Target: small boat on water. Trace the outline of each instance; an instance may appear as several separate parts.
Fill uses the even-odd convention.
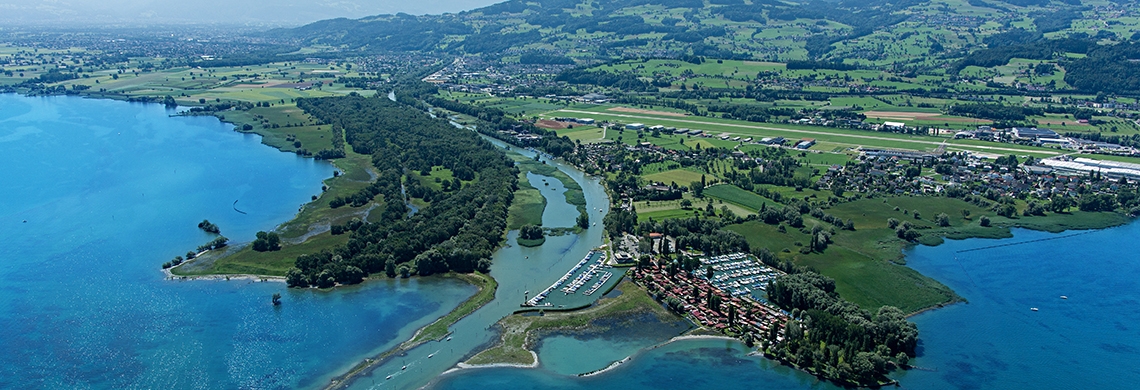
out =
[[[406,370],[407,366],[405,365],[400,369],[402,370]]]
[[[446,338],[446,341],[450,341],[452,340],[452,336],[451,338],[450,336]]]
[[[392,377],[392,375],[388,375],[386,378],[386,380],[390,380]]]
[[[433,354],[429,354],[428,357],[428,358],[432,358],[434,356],[434,352]]]
[[[1068,297],[1063,295],[1059,297],[1062,299],[1068,299]]]
[[[1038,312],[1038,308],[1034,307],[1029,310],[1036,312],[1037,310]]]

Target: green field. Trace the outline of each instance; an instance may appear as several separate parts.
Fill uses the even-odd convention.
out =
[[[822,253],[803,254],[798,252],[799,247],[808,243],[810,236],[790,227],[785,234],[778,232],[774,225],[768,225],[761,222],[748,222],[743,224],[729,226],[725,229],[743,234],[752,248],[767,248],[781,258],[789,259],[800,265],[813,268],[836,281],[836,289],[843,298],[871,311],[876,311],[881,305],[897,306],[905,312],[913,312],[957,299],[956,295],[949,288],[904,266],[895,265],[887,261],[873,258],[845,247],[837,243],[830,246]]]
[[[812,138],[818,141],[853,147],[865,146],[870,147],[931,151],[944,144],[950,149],[956,149],[995,154],[1017,153],[1042,157],[1054,156],[1061,153],[1054,149],[970,140],[957,140],[940,137],[871,132],[836,128],[784,124],[756,123],[716,118],[681,118],[648,114],[631,114],[609,111],[605,105],[584,110],[576,109],[559,110],[544,115],[549,116],[588,116],[594,119],[620,123],[640,122],[645,124],[700,129],[718,136],[725,133],[735,136],[758,138],[780,136],[793,140]],[[625,131],[624,134],[608,134],[607,138],[621,137],[620,141],[631,145],[641,141],[662,142],[665,148],[675,140],[672,136],[658,138],[648,137],[637,138],[637,132]],[[714,146],[733,147],[738,142],[724,141],[714,137],[700,139]]]
[[[565,136],[573,141],[579,141],[585,144],[601,142],[608,140],[604,137],[605,132],[602,128],[589,126],[579,126],[574,128],[562,129],[557,130],[556,133],[560,136]]]
[[[675,183],[679,186],[688,186],[694,182],[700,182],[702,178],[702,173],[685,169],[676,169],[652,174],[644,175],[641,177],[647,181],[664,183],[667,185],[671,183]]]
[[[254,251],[251,246],[229,247],[220,256],[211,254],[201,259],[186,263],[171,270],[173,274],[183,276],[212,275],[218,274],[227,275],[245,274],[250,275],[283,276],[289,269],[294,267],[295,261],[298,256],[314,253],[324,250],[330,250],[348,243],[349,234],[332,235],[328,231],[311,237],[302,243],[298,244],[283,243],[281,249],[277,251],[261,252]],[[200,265],[199,262],[213,260],[212,263]]]
[[[510,230],[518,229],[525,225],[534,225],[538,226],[542,225],[542,217],[547,201],[540,191],[530,183],[524,170],[519,173],[518,189],[514,194],[514,198],[508,211],[507,228]]]
[[[822,252],[802,253],[798,250],[810,240],[810,236],[788,226],[785,232],[779,232],[776,225],[752,222],[726,227],[745,236],[752,248],[767,248],[780,258],[794,261],[798,265],[811,267],[836,280],[837,290],[844,298],[872,311],[883,305],[892,305],[911,312],[957,299],[956,295],[945,286],[899,263],[904,263],[902,249],[911,244],[898,238],[886,221],[891,218],[910,224],[922,234],[918,241],[930,245],[940,245],[943,237],[956,239],[975,238],[1011,238],[1010,226],[1055,232],[1074,229],[1097,229],[1125,223],[1130,219],[1117,213],[1091,213],[1051,214],[1035,217],[1002,218],[988,210],[958,199],[922,197],[886,197],[845,202],[824,210],[828,214],[854,221],[855,231],[837,230],[830,245]],[[935,220],[939,212],[949,216],[949,226],[939,226]],[[809,227],[816,223],[828,230],[831,226],[806,217],[804,225]],[[992,219],[992,227],[981,227],[978,221],[982,215]]]
[[[90,88],[83,93],[98,97],[118,98],[147,96],[154,97],[172,96],[181,105],[191,106],[226,101],[262,102],[287,105],[297,98],[304,98],[342,95],[354,92],[365,95],[375,94],[374,90],[347,88],[332,81],[338,76],[356,77],[360,75],[344,66],[303,63],[276,63],[203,69],[186,67],[177,67],[159,70],[143,69],[142,65],[154,58],[138,58],[111,68],[88,68],[84,77],[52,84],[72,89],[77,86]],[[43,72],[43,67],[34,72],[29,70],[23,79],[35,77]],[[557,107],[550,105],[546,109],[553,109]]]
[[[768,207],[779,206],[776,202],[751,192],[730,184],[721,184],[708,187],[704,191],[704,195],[710,197],[741,206],[753,212],[757,212],[765,203]]]
[[[317,121],[308,115],[295,104],[291,103],[266,107],[258,107],[245,111],[239,111],[227,112],[222,116],[225,121],[234,123],[239,131],[243,125],[248,124],[253,128],[250,132],[262,135],[262,143],[287,152],[293,152],[299,149],[305,149],[313,153],[332,147],[332,128],[328,125],[317,125]],[[294,141],[300,142],[300,146],[295,145]]]

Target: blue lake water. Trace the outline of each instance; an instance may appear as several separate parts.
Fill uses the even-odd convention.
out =
[[[292,217],[299,205],[320,191],[321,180],[331,176],[333,166],[261,146],[259,137],[237,133],[212,117],[173,117],[161,106],[68,97],[33,98],[0,94],[0,237],[3,241],[0,274],[0,388],[290,388],[318,386],[365,358],[409,338],[412,332],[451,309],[474,292],[474,287],[450,280],[428,279],[372,282],[331,292],[286,289],[283,283],[240,281],[165,281],[160,264],[211,239],[196,227],[197,222],[207,217],[235,242],[250,241],[257,230],[268,230]],[[282,292],[284,304],[273,308],[269,296]],[[233,212],[233,201],[247,214]]]
[[[968,304],[956,305],[916,316],[923,355],[914,364],[934,371],[914,370],[898,376],[906,388],[1007,388],[1012,389],[1133,388],[1140,382],[1140,256],[1135,239],[1140,236],[1140,223],[1075,235],[1076,231],[1057,234],[1015,229],[1013,239],[950,241],[939,247],[919,247],[907,253],[908,265],[944,283],[969,300]],[[960,253],[956,251],[1003,243],[1012,243],[1055,237],[1059,239]]]

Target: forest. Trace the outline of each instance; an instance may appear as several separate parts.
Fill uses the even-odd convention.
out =
[[[768,286],[767,293],[771,302],[792,313],[793,318],[786,327],[785,340],[773,347],[769,352],[779,358],[830,379],[862,385],[872,385],[883,379],[892,366],[905,366],[915,354],[918,342],[918,330],[915,324],[906,320],[905,314],[895,307],[883,306],[874,316],[852,303],[842,299],[835,291],[835,281],[810,270],[792,267],[791,274],[780,276]]]
[[[311,115],[343,131],[347,142],[356,152],[370,154],[374,166],[380,173],[375,182],[339,207],[361,207],[377,197],[382,198],[384,207],[371,211],[381,213],[379,218],[368,218],[371,222],[353,223],[338,227],[339,232],[350,234],[347,244],[334,249],[298,256],[295,267],[287,272],[287,284],[298,287],[315,286],[324,288],[340,284],[356,283],[370,274],[383,272],[390,277],[453,272],[489,271],[491,252],[502,243],[507,211],[517,185],[517,170],[508,158],[473,132],[456,129],[445,121],[433,118],[417,109],[382,98],[367,98],[353,94],[348,96],[298,100],[298,106]],[[402,193],[404,177],[440,166],[461,173],[456,179],[461,184],[449,186],[449,191],[432,192],[429,205],[410,216]]]
[[[543,137],[532,145],[521,146],[538,146],[554,157],[561,157],[574,150],[576,144],[565,136],[559,137],[556,132],[537,127],[530,123],[519,121],[509,116],[507,112],[497,108],[462,103],[457,100],[448,100],[434,95],[434,87],[429,84],[417,81],[413,85],[417,85],[421,88],[408,87],[401,88],[397,96],[398,100],[411,102],[420,99],[433,106],[469,115],[477,118],[478,122],[476,128],[480,133],[512,143],[518,143],[513,139],[502,135],[497,130],[520,130]]]

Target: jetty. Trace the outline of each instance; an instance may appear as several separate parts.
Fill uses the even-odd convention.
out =
[[[549,307],[553,305],[548,302],[543,302],[553,291],[560,290],[566,295],[574,294],[596,277],[601,275],[600,280],[585,291],[584,295],[591,295],[603,286],[614,274],[605,270],[611,268],[605,264],[607,256],[604,251],[592,250],[581,260],[551,285],[521,305],[525,307]],[[585,267],[585,271],[575,276],[573,276]]]

